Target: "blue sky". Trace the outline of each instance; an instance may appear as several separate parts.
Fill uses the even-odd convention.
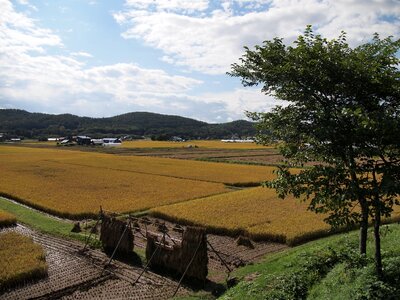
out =
[[[225,74],[242,54],[244,45],[253,46],[276,36],[281,37],[289,44],[302,32],[307,24],[312,24],[317,32],[329,38],[334,38],[343,30],[348,33],[348,42],[353,46],[368,41],[374,32],[400,38],[400,5],[398,0],[304,0],[300,1],[288,0],[126,0],[120,1],[92,0],[46,1],[24,0],[0,0],[0,108],[19,108],[34,112],[59,113],[71,113],[83,116],[104,117],[134,111],[147,111],[185,116],[209,122],[223,122],[245,118],[244,111],[265,111],[280,103],[271,96],[263,95],[258,88],[243,88],[237,78],[230,78]]]

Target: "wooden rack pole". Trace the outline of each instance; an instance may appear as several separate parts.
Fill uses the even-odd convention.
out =
[[[151,261],[159,248],[159,246],[157,243],[156,248],[153,253],[148,262],[147,262],[145,267],[139,275],[138,277],[132,285],[133,286],[137,283],[142,276],[144,274],[151,262]]]
[[[142,233],[140,227],[139,230],[134,230],[137,232],[145,239],[147,239],[147,237]]]
[[[176,244],[176,243],[172,237],[166,232],[165,233],[170,239],[173,243],[175,246]]]
[[[85,251],[88,244],[90,240],[91,236],[92,235],[95,228],[97,228],[98,225],[101,219],[101,218],[100,214],[99,217],[96,222],[95,226],[91,228],[93,229],[90,230],[90,233],[85,240],[85,244],[83,249],[82,250],[83,253]]]
[[[194,260],[195,256],[196,256],[202,242],[202,240],[200,240],[200,241],[195,251],[195,252],[186,268],[181,278],[180,279],[179,283],[172,297],[175,297],[180,287],[184,277],[189,269],[189,268]]]
[[[233,272],[232,271],[227,264],[218,253],[214,248],[208,240],[207,243],[211,248],[212,250],[217,256],[224,265],[228,270],[229,272]]]

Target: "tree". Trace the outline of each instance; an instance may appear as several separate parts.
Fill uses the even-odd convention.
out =
[[[287,162],[286,166],[278,168],[277,179],[265,184],[276,189],[279,196],[283,198],[289,193],[309,201],[309,209],[319,213],[329,213],[326,221],[334,227],[360,224],[360,252],[365,255],[369,217],[373,218],[374,226],[376,267],[378,276],[382,275],[379,229],[382,217],[390,217],[394,205],[399,205],[397,198],[400,192],[400,83],[399,60],[396,56],[400,48],[400,40],[393,40],[391,36],[382,40],[376,33],[370,42],[352,49],[347,43],[344,31],[337,39],[329,40],[314,34],[309,25],[303,35],[298,37],[293,46],[286,46],[280,38],[267,41],[251,50],[247,47],[239,63],[233,64],[229,75],[241,78],[243,86],[262,85],[262,92],[273,95],[278,99],[287,101],[287,106],[277,106],[268,113],[248,113],[257,123],[259,141],[263,143],[280,142],[280,150]],[[293,175],[288,168],[292,165],[302,165],[308,162],[315,162]]]

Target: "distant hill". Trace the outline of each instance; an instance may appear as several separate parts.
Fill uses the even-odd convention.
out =
[[[81,117],[70,114],[63,114],[57,115],[38,113],[31,113],[23,110],[13,109],[0,109],[0,132],[13,136],[32,138],[55,136],[82,135],[87,135],[95,137],[130,135],[135,137],[142,136],[153,137],[157,139],[167,139],[172,136],[179,136],[185,138],[230,138],[233,134],[242,137],[255,135],[255,130],[252,123],[242,120],[218,124],[210,124],[192,119],[178,116],[160,114],[145,112],[133,112],[106,118],[99,118]]]

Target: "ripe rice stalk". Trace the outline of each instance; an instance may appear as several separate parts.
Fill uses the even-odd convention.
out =
[[[208,232],[231,235],[232,236],[244,235],[256,240],[267,240],[295,245],[319,237],[331,234],[330,226],[324,222],[325,215],[312,212],[307,210],[308,204],[292,197],[282,200],[276,195],[275,190],[261,187],[257,187],[225,194],[217,195],[161,207],[154,208],[150,211],[153,215],[184,224],[198,225],[206,227]],[[393,219],[400,218],[400,207],[396,206],[393,215]]]
[[[0,211],[0,228],[2,227],[6,227],[15,225],[17,220],[15,216],[5,211],[1,210]]]
[[[33,242],[31,238],[12,232],[8,232],[0,234],[0,291],[25,281],[30,280],[39,279],[47,275],[47,265],[45,261],[45,254],[41,246]]]

